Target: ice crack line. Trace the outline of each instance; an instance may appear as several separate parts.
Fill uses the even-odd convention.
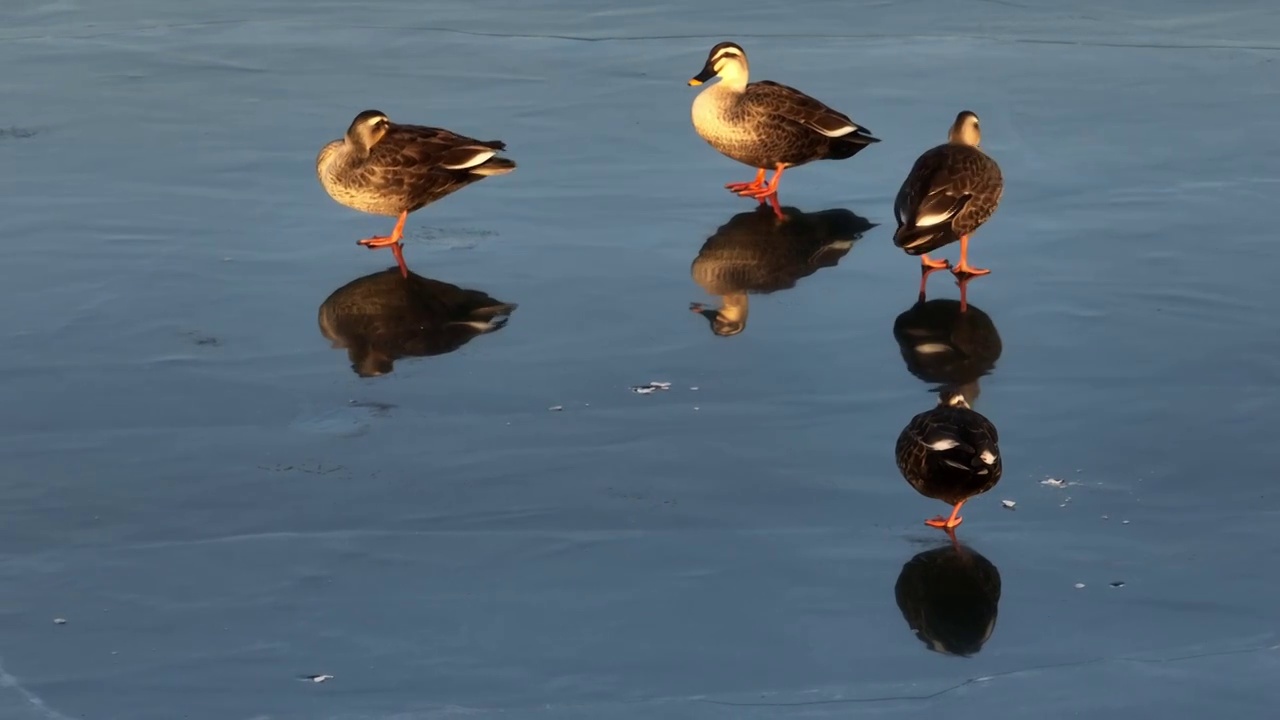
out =
[[[2,656],[0,659],[0,688],[12,688],[31,707],[42,717],[46,720],[73,720],[73,718],[60,713],[50,707],[38,696],[27,689],[12,675],[5,669]]]

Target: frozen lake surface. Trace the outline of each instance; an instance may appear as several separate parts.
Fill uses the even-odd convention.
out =
[[[1274,466],[1280,380],[1274,211],[1280,184],[1280,5],[1179,0],[627,3],[622,0],[113,2],[10,0],[0,8],[0,288],[0,716],[9,720],[402,720],[461,716],[565,719],[950,718],[1273,718],[1280,670],[1280,502]],[[904,362],[893,328],[916,301],[917,262],[892,247],[892,198],[911,164],[965,107],[976,111],[1008,184],[1001,209],[972,241],[972,262],[994,271],[967,286],[978,334],[1001,342],[974,406],[1000,427],[1005,473],[1000,486],[966,506],[959,551],[921,521],[946,508],[911,491],[893,464],[898,431],[936,397]],[[442,339],[365,377],[319,328],[319,307],[337,288],[387,269],[392,256],[354,243],[393,224],[334,204],[314,179],[314,153],[365,108],[507,144],[516,172],[488,179],[410,217],[405,254],[424,292],[475,290],[517,307],[504,327],[480,336]],[[788,171],[780,200],[836,244],[800,232],[752,245],[753,204],[721,189],[752,174],[701,142],[690,125],[691,78],[715,42],[733,39],[750,53],[754,78],[790,83],[844,111],[884,140],[852,159]],[[743,332],[721,338],[689,303],[716,310],[727,297],[750,304]],[[951,648],[979,649],[966,658],[932,651],[911,629],[923,616]],[[764,279],[707,271],[731,251]],[[945,272],[930,279],[930,299],[955,300],[959,291]],[[817,243],[814,257],[775,250],[785,242]],[[672,385],[645,395],[628,389],[654,380]]]

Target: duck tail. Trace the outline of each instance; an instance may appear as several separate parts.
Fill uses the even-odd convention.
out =
[[[484,334],[496,331],[504,327],[510,319],[506,316],[501,316],[483,320],[456,321],[448,324],[451,326],[465,326],[470,328],[480,334]]]
[[[904,225],[898,228],[894,235],[894,242],[895,246],[904,250],[909,255],[917,256],[923,254],[928,253],[958,240],[957,236],[953,233],[948,225],[917,227]]]
[[[881,142],[878,138],[874,137],[864,128],[860,128],[854,132],[847,135],[831,139],[826,158],[836,160],[850,158],[871,144]]]
[[[500,316],[510,316],[519,306],[513,303],[501,303],[494,300],[495,304],[488,306],[472,310],[468,315],[473,318],[492,318]]]
[[[983,470],[988,470],[1000,464],[999,450],[993,443],[987,442],[980,442],[975,448],[975,452],[973,456],[972,465],[975,471],[980,474]]]
[[[493,157],[481,164],[467,170],[472,174],[484,176],[490,176],[507,174],[512,171],[517,167],[515,162],[505,158]]]

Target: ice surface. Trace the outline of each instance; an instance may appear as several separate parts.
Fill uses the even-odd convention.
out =
[[[1280,668],[1274,434],[1280,378],[1273,195],[1280,186],[1280,5],[1179,0],[630,3],[619,0],[106,2],[13,0],[0,4],[0,293],[0,719],[380,720],[452,717],[625,718],[998,718],[1271,718]],[[998,489],[966,505],[959,535],[1000,571],[999,619],[981,651],[968,659],[932,652],[914,636],[893,598],[904,563],[944,541],[920,521],[946,509],[910,491],[892,461],[896,434],[936,398],[905,369],[890,328],[915,301],[917,266],[891,246],[892,198],[911,163],[964,107],[976,111],[1008,184],[1002,208],[973,239],[972,260],[994,272],[970,284],[968,298],[997,324],[1004,350],[974,406],[999,426],[1005,477]],[[337,287],[392,263],[354,243],[391,225],[332,203],[313,177],[315,151],[365,108],[506,142],[518,171],[486,180],[411,217],[405,254],[415,272],[520,305],[507,327],[444,355],[400,360],[385,377],[362,379],[317,330],[317,306]],[[706,238],[752,204],[720,188],[752,173],[710,150],[691,130],[687,85],[713,43],[728,38],[746,47],[755,77],[792,84],[846,112],[884,140],[855,158],[788,171],[780,199],[807,212],[843,207],[876,223],[839,261],[752,303],[743,333],[719,338],[687,306],[707,298],[689,271]],[[1072,502],[1030,488],[1072,471]],[[625,389],[653,377],[676,388],[639,400]],[[932,277],[930,297],[956,297],[946,273]]]

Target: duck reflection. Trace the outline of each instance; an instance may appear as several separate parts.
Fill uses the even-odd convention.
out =
[[[477,336],[501,329],[518,305],[501,302],[482,292],[423,277],[410,271],[405,278],[396,266],[387,270],[358,278],[335,290],[320,306],[318,319],[321,332],[337,348],[346,348],[354,371],[362,377],[380,376],[392,372],[395,361],[405,357],[424,357],[444,354],[455,351]]]
[[[917,554],[903,566],[894,588],[897,605],[912,631],[930,650],[944,654],[968,657],[978,653],[994,633],[1001,593],[1001,577],[995,565],[973,549],[958,543],[952,535],[950,544]]]
[[[798,281],[822,268],[835,266],[850,250],[855,242],[875,224],[843,208],[805,213],[793,207],[781,208],[781,219],[768,207],[761,205],[753,211],[735,215],[706,241],[691,266],[691,276],[708,294],[720,296],[720,307],[712,310],[701,303],[691,303],[690,310],[707,318],[713,333],[723,337],[737,335],[745,329],[748,317],[748,294],[767,294],[794,287]]]
[[[971,405],[975,402],[980,391],[978,380],[993,371],[1002,353],[1002,341],[992,318],[976,306],[950,299],[925,300],[922,295],[913,306],[900,314],[895,320],[893,334],[909,372],[922,381],[961,391]],[[968,280],[961,280],[962,291]]]

